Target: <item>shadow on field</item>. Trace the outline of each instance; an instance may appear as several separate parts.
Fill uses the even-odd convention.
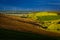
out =
[[[29,39],[32,40],[34,39],[39,40],[60,40],[60,38],[58,37],[51,37],[43,35],[40,35],[31,33],[27,32],[29,33],[25,32],[13,31],[12,30],[0,29],[0,39],[5,39],[3,40],[8,39],[9,40],[9,39],[22,40],[28,39],[29,40]]]

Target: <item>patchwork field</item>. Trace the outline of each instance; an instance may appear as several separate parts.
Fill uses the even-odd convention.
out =
[[[33,14],[35,13],[29,14],[28,18],[30,18],[37,21],[42,24],[42,26],[46,27],[48,30],[55,31],[59,31],[60,33],[60,15],[57,15],[59,14],[52,12],[54,13],[49,12],[51,13],[45,12],[39,12],[37,13]]]
[[[11,35],[11,38],[12,36],[17,38],[16,35],[18,36],[18,38],[20,37],[21,39],[23,36],[25,38],[27,37],[27,38],[29,37],[29,38],[34,38],[35,39],[35,38],[45,39],[46,38],[46,39],[50,39],[52,40],[56,38],[60,40],[59,37],[60,37],[60,15],[57,15],[57,13],[54,14],[53,13],[50,13],[50,14],[45,12],[45,13],[43,12],[42,14],[41,13],[35,13],[35,14],[34,13],[31,13],[31,14],[0,14],[0,30],[1,32],[0,32],[0,35],[4,36],[4,32],[7,35],[8,38],[8,35],[10,36]],[[5,31],[5,30],[11,30],[11,31]],[[15,32],[16,30],[17,32]],[[1,33],[3,33],[3,35]],[[45,13],[46,13],[46,14]],[[2,30],[1,30],[2,29]],[[13,31],[13,32],[12,32]],[[12,34],[12,35],[11,34]],[[19,35],[19,36],[18,35]],[[22,35],[22,36],[21,36]],[[21,36],[21,37],[20,36]],[[25,36],[25,37],[24,36]],[[51,38],[52,38],[52,39]]]

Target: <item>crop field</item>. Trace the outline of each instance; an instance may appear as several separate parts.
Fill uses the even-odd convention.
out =
[[[0,35],[2,35],[2,37],[4,36],[4,37],[7,36],[6,38],[8,37],[9,38],[9,37],[12,37],[13,38],[13,37],[18,39],[19,38],[20,39],[20,38],[23,38],[24,39],[24,38],[32,38],[35,39],[35,38],[39,38],[39,39],[48,39],[48,40],[54,40],[54,39],[57,39],[60,40],[60,37],[56,37],[56,36],[60,36],[60,15],[57,15],[57,14],[48,14],[48,13],[46,14],[45,13],[41,15],[40,13],[39,14],[38,13],[37,14],[35,13],[35,14],[33,14],[31,13],[31,14],[7,14],[7,15],[5,14],[4,16],[3,14],[0,14]],[[10,29],[11,31],[9,31]],[[17,30],[18,32],[16,32]],[[44,14],[45,14],[45,15]],[[2,29],[1,28],[2,28]],[[7,30],[8,30],[8,31]],[[13,31],[13,32],[12,32]]]
[[[44,13],[45,12],[41,13],[37,13],[33,14],[35,13],[29,14],[28,18],[30,18],[36,21],[37,21],[42,24],[42,26],[47,28],[47,30],[57,32],[57,31],[60,32],[60,15],[57,15],[57,13],[53,14],[55,13],[50,13],[50,14],[46,12]],[[44,16],[44,14],[45,14],[45,15]]]
[[[59,22],[60,22],[60,15],[57,15],[57,13],[39,12],[38,13],[30,13],[30,14],[9,14],[9,15],[19,16],[23,18],[31,19],[36,21],[39,22],[43,26],[42,28],[45,28],[46,29],[47,28],[47,30],[51,30],[51,31],[60,31],[60,23]],[[59,23],[59,24],[58,23]]]

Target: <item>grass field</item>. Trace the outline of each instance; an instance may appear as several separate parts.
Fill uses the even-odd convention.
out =
[[[60,15],[58,16],[37,16],[36,19],[39,20],[44,21],[55,20],[59,20],[60,19]]]

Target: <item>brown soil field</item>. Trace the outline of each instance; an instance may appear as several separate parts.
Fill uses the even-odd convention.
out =
[[[33,20],[25,18],[23,18],[15,16],[9,16],[4,14],[0,14],[0,29],[3,28],[5,29],[18,31],[25,32],[30,32],[38,34],[46,35],[51,36],[56,36],[56,37],[60,36],[60,33],[55,32],[47,31],[41,28],[41,24],[40,26],[39,23]]]

